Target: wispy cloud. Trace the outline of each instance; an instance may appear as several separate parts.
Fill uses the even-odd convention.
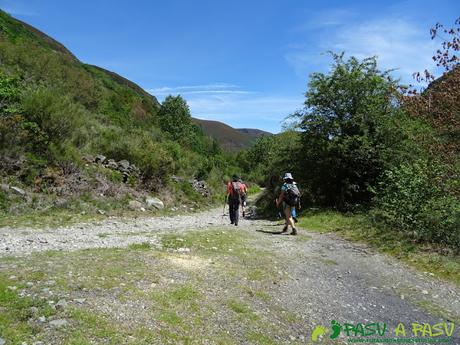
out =
[[[273,132],[279,132],[284,118],[302,106],[303,96],[295,97],[287,97],[275,95],[243,95],[227,94],[225,95],[214,95],[203,97],[191,97],[187,99],[193,115],[201,118],[222,121],[233,126],[258,128]]]
[[[352,55],[361,58],[377,56],[382,69],[397,69],[393,74],[405,81],[412,81],[412,73],[434,68],[431,57],[436,48],[436,42],[429,40],[428,28],[420,27],[409,19],[392,15],[369,20],[345,22],[341,24],[339,20],[330,22],[335,23],[332,29],[327,21],[323,21],[323,29],[317,32],[316,44],[290,45],[287,49],[285,56],[286,61],[292,66],[298,74],[303,75],[316,71],[324,70],[324,66],[328,59],[321,52],[331,51],[338,52],[345,51],[348,56]],[[315,70],[311,69],[322,66],[323,67]]]
[[[195,85],[177,86],[173,87],[165,86],[146,90],[155,95],[162,96],[160,95],[179,94],[184,94],[215,93],[242,94],[251,93],[248,91],[240,90],[238,86],[232,84],[222,83],[213,83],[215,84]]]
[[[342,25],[348,23],[356,17],[357,13],[348,9],[340,8],[333,9],[329,9],[315,13],[308,13],[308,21],[299,25],[295,26],[292,30],[294,32],[303,31],[307,31],[313,29],[318,29],[335,26]]]
[[[192,85],[173,87],[161,87],[146,90],[161,99],[170,94],[180,94],[184,96],[191,110],[192,116],[202,119],[210,119],[224,122],[235,127],[246,127],[257,128],[273,132],[278,132],[281,127],[281,123],[284,118],[302,106],[303,96],[295,97],[287,97],[276,95],[267,95],[259,92],[243,90],[235,85],[224,83],[214,83],[216,84],[198,85]]]
[[[382,66],[388,69],[395,68],[399,70],[395,72],[405,79],[410,78],[414,72],[434,67],[431,57],[436,48],[436,42],[429,40],[428,30],[423,30],[411,23],[403,19],[384,19],[366,23],[359,26],[346,29],[337,33],[333,49],[346,51],[350,54],[362,58],[375,55],[379,57],[379,60]]]

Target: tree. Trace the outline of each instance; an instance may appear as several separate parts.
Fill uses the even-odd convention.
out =
[[[187,135],[188,130],[192,127],[192,122],[189,108],[186,102],[180,95],[176,96],[169,95],[165,99],[162,104],[161,108],[158,115],[160,119],[160,126],[163,131],[168,132],[173,140],[180,141],[179,139],[183,138],[184,135]]]
[[[299,158],[302,183],[309,185],[317,203],[342,209],[347,209],[356,204],[368,203],[372,197],[370,189],[382,174],[400,140],[394,123],[397,116],[396,90],[397,84],[387,72],[378,71],[376,57],[360,60],[352,57],[345,62],[343,53],[339,55],[333,54],[334,63],[329,74],[315,73],[311,75],[304,109],[296,115],[300,118],[300,127],[303,131],[302,136],[302,150]]]

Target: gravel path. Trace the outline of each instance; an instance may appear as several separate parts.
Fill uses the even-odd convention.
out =
[[[347,320],[352,323],[386,322],[394,328],[400,322],[410,325],[414,322],[434,324],[443,321],[456,322],[456,328],[460,327],[460,290],[452,284],[440,280],[427,273],[415,271],[395,259],[375,252],[364,245],[348,242],[333,234],[310,233],[304,228],[298,237],[277,234],[281,228],[277,223],[264,220],[241,220],[238,228],[228,225],[227,218],[223,219],[219,208],[200,213],[170,217],[123,219],[110,218],[102,222],[82,224],[54,229],[0,229],[0,256],[26,256],[31,252],[51,250],[71,251],[87,248],[124,247],[134,243],[148,242],[159,247],[161,234],[201,229],[225,228],[249,232],[264,245],[264,250],[269,250],[286,259],[282,268],[287,277],[271,291],[280,305],[299,316],[308,330],[319,324],[329,326],[332,320]],[[452,344],[460,344],[460,331],[456,329]]]
[[[223,225],[222,209],[213,209],[205,212],[169,217],[135,218],[109,218],[101,222],[80,224],[54,229],[39,229],[25,228],[21,229],[0,228],[0,255],[15,255],[28,254],[39,251],[56,250],[76,250],[92,248],[125,247],[134,243],[148,242],[154,245],[158,244],[158,235],[173,231],[183,231]],[[243,220],[241,225],[247,224],[248,220]]]

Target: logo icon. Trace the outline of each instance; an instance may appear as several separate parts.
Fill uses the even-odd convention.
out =
[[[336,339],[340,334],[342,329],[342,325],[335,320],[331,320],[331,329],[321,325],[317,326],[316,326],[311,335],[311,340],[314,342],[319,341],[321,336],[324,336],[330,333],[331,333],[329,337],[331,339]]]
[[[339,336],[342,329],[342,327],[336,320],[332,320],[331,322],[332,334],[330,335],[330,339],[335,339]]]
[[[319,325],[320,326],[316,326],[311,335],[311,340],[314,342],[318,341],[320,336],[326,335],[329,331],[329,329],[323,326]]]

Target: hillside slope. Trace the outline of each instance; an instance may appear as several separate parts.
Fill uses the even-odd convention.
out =
[[[25,212],[30,208],[47,210],[55,204],[80,210],[82,197],[85,211],[88,204],[97,204],[98,208],[115,207],[117,203],[125,205],[131,199],[143,202],[150,192],[159,195],[173,203],[179,198],[200,200],[201,194],[190,189],[187,181],[192,178],[206,179],[212,176],[211,185],[218,186],[222,175],[229,166],[216,143],[202,133],[193,122],[184,99],[171,97],[168,107],[161,106],[156,98],[131,81],[113,72],[81,62],[64,46],[39,30],[0,11],[0,161],[0,183],[5,186],[0,191],[0,214],[19,213]],[[167,121],[179,115],[181,119],[181,127],[164,126]],[[185,177],[178,182],[171,181],[172,175]],[[17,196],[11,186],[23,191]]]
[[[215,139],[225,150],[232,151],[238,151],[249,147],[254,140],[263,135],[272,135],[271,133],[256,129],[236,129],[224,123],[218,121],[197,119],[195,118],[192,120],[200,126],[205,134]]]

